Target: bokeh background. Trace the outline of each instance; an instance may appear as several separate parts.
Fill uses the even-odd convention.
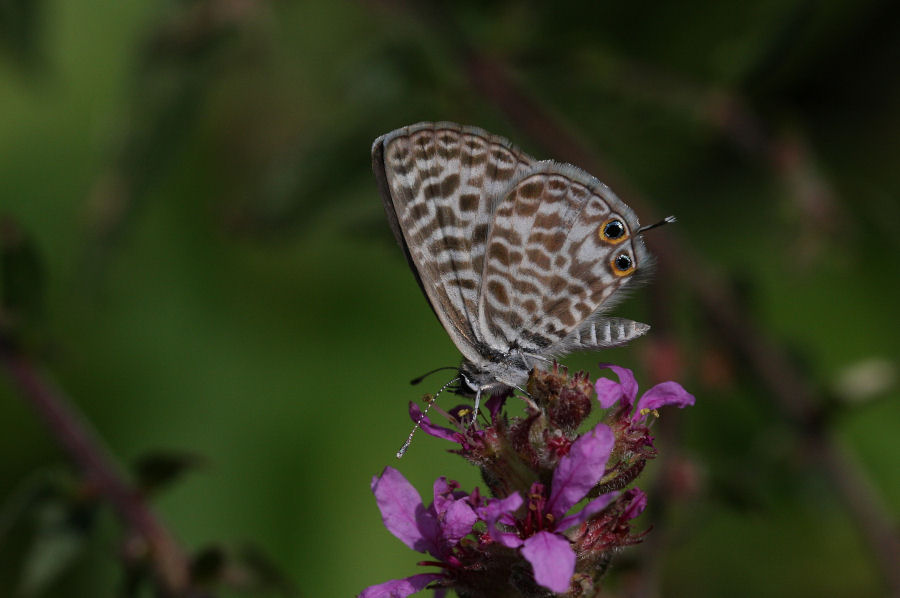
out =
[[[447,452],[447,443],[422,435],[399,464],[392,456],[410,429],[405,404],[442,384],[444,374],[410,388],[409,379],[433,367],[456,364],[459,355],[430,312],[387,228],[369,163],[370,141],[389,130],[422,120],[454,120],[504,135],[535,156],[575,162],[605,181],[648,222],[675,213],[680,222],[650,234],[660,262],[656,277],[614,312],[654,325],[651,335],[623,349],[565,360],[598,376],[597,361],[611,361],[634,368],[643,386],[674,377],[698,397],[695,408],[664,413],[657,429],[661,456],[640,480],[653,505],[639,524],[654,527],[646,543],[621,553],[608,580],[610,596],[881,596],[899,592],[896,536],[900,497],[898,381],[900,280],[900,4],[873,0],[619,3],[469,2],[272,2],[247,0],[107,1],[1,0],[0,5],[0,211],[4,261],[2,331],[22,356],[43,368],[87,418],[123,469],[153,453],[160,468],[195,465],[150,500],[169,530],[214,573],[218,556],[254,550],[258,585],[244,593],[218,585],[216,595],[280,595],[288,584],[300,596],[349,596],[374,583],[415,573],[420,558],[383,529],[368,483],[386,465],[396,466],[427,496],[438,474],[479,485],[478,473]],[[125,590],[121,528],[108,509],[98,509],[17,386],[0,376],[0,595],[112,596]]]

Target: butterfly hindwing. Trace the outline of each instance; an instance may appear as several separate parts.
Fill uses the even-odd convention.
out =
[[[501,347],[515,347],[541,356],[558,355],[575,348],[585,348],[598,334],[596,316],[610,299],[647,260],[647,252],[635,234],[638,224],[634,213],[604,185],[576,167],[550,162],[538,162],[515,182],[495,212],[487,246],[479,305],[479,329],[489,345]],[[600,236],[603,225],[615,218],[626,227],[623,236],[612,242]],[[614,257],[626,253],[636,266],[626,273],[615,270]]]

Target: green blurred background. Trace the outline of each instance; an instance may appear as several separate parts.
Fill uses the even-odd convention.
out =
[[[655,325],[651,335],[628,348],[565,360],[596,375],[601,359],[633,367],[645,388],[664,370],[697,395],[695,408],[663,415],[659,430],[662,457],[640,480],[655,507],[639,521],[654,528],[647,543],[620,554],[609,580],[610,596],[883,596],[890,591],[876,553],[846,497],[858,494],[878,507],[874,527],[889,532],[900,510],[898,369],[900,284],[900,10],[897,2],[773,0],[747,3],[339,2],[0,0],[0,214],[39,257],[43,292],[15,323],[31,358],[43,363],[124,465],[159,449],[199,455],[203,464],[152,501],[172,531],[192,551],[251,543],[305,596],[350,596],[371,584],[416,573],[420,558],[383,529],[368,483],[386,465],[396,466],[428,497],[433,478],[445,474],[469,488],[481,482],[441,441],[422,435],[399,464],[392,456],[410,429],[405,404],[444,382],[440,375],[413,389],[408,379],[436,366],[456,364],[458,354],[428,308],[387,228],[369,163],[370,142],[381,133],[422,120],[454,120],[504,135],[537,157],[567,159],[545,140],[575,140],[626,202],[636,201],[643,222],[676,213],[680,223],[658,233],[690,251],[663,258],[657,278],[614,311]],[[34,513],[16,513],[15,501],[43,472],[65,471],[65,458],[14,387],[0,378],[0,497],[6,504],[0,543],[0,596],[15,596],[36,542]],[[737,314],[811,387],[824,424],[813,433],[845,457],[849,475],[827,471],[806,429],[786,419],[769,385],[698,300],[684,272],[713,277],[736,298]],[[113,596],[121,584],[118,527],[107,512],[61,575],[38,585],[45,596]]]

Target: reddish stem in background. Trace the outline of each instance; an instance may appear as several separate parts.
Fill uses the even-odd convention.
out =
[[[112,507],[124,525],[146,543],[148,558],[151,562],[159,584],[165,595],[176,597],[192,596],[189,585],[189,562],[181,547],[140,495],[125,479],[83,416],[76,410],[68,399],[48,378],[44,372],[27,358],[5,347],[0,347],[0,362],[22,397],[33,407],[61,448],[81,471],[85,478]]]

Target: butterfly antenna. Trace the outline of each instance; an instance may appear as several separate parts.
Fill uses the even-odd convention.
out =
[[[417,385],[423,381],[427,377],[436,372],[449,369],[454,370],[458,368],[451,366],[445,366],[437,368],[425,373],[418,377],[411,380],[410,383],[412,385]]]
[[[396,458],[401,459],[408,450],[415,433],[420,427],[422,422],[431,406],[435,403],[439,395],[448,387],[459,380],[461,378],[457,377],[443,385],[427,404],[425,408],[419,416],[414,426],[405,442],[396,454]]]
[[[660,221],[653,224],[641,227],[636,231],[639,234],[660,226],[676,222],[676,218],[673,214]]]

